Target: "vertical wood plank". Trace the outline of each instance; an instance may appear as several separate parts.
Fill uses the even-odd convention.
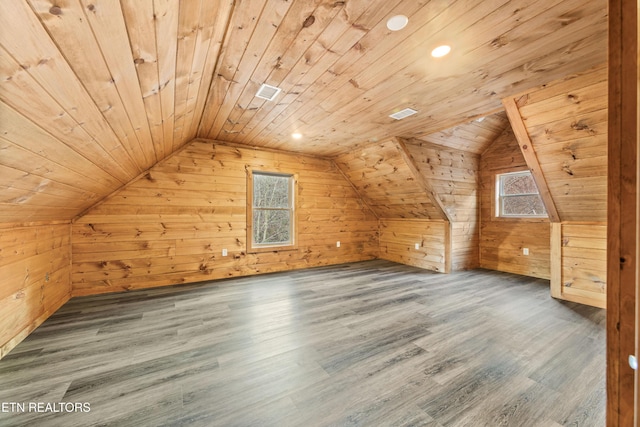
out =
[[[216,7],[214,13],[210,15],[215,18],[213,24],[213,31],[202,74],[200,85],[192,121],[186,140],[188,141],[196,136],[206,107],[206,103],[211,85],[216,75],[215,71],[218,67],[223,45],[228,36],[229,24],[236,2],[232,0],[210,2],[215,3]]]
[[[251,168],[246,168],[246,187],[247,191],[246,204],[246,244],[247,248],[252,247],[253,237],[253,220],[252,222],[253,214],[253,205],[252,201],[249,196],[253,194],[253,172]]]
[[[122,9],[119,1],[109,0],[80,0],[86,11],[85,15],[90,24],[101,51],[109,68],[114,83],[117,88],[131,122],[142,145],[148,151],[153,146],[155,161],[159,159],[161,144],[154,137],[160,137],[157,132],[153,135],[148,120],[142,93],[137,73]]]
[[[444,239],[445,269],[444,273],[450,273],[452,269],[452,223],[448,221],[445,221],[444,228]]]
[[[562,298],[562,223],[550,223],[551,229],[550,237],[551,235],[550,250],[550,292],[552,297],[557,298]]]
[[[195,45],[188,82],[185,116],[182,135],[179,141],[181,144],[191,140],[196,136],[196,127],[200,119],[215,66],[217,62],[221,44],[227,29],[232,3],[229,1],[205,2],[201,6],[198,29],[195,41]]]
[[[155,149],[157,159],[162,159],[171,152],[165,151],[167,145],[164,140],[158,68],[157,48],[155,18],[153,3],[148,1],[142,2],[135,0],[122,0],[121,5],[126,25],[131,49],[146,113]]]
[[[159,89],[162,117],[164,149],[165,153],[174,152],[174,119],[175,111],[174,107],[175,97],[175,81],[179,13],[180,3],[176,0],[154,0],[154,13],[156,26],[157,59],[158,63]]]
[[[191,68],[194,57],[199,30],[199,19],[201,12],[202,4],[202,0],[194,0],[187,2],[180,2],[180,6],[178,30],[177,57],[175,71],[175,79],[174,120],[174,125],[173,146],[175,150],[182,142],[182,136],[186,121],[189,89],[191,85],[190,79],[191,73]]]
[[[638,57],[638,7],[636,0],[609,0],[609,87],[608,134],[609,138],[608,153],[607,280],[608,285],[607,300],[607,427],[624,427],[634,425],[635,385],[634,371],[628,366],[627,357],[636,352],[636,294],[638,266],[637,261],[638,251],[637,194],[638,188],[637,179],[638,131],[637,127]]]
[[[113,131],[140,169],[147,169],[153,162],[144,149],[132,124],[101,50],[90,25],[85,15],[85,11],[79,1],[70,1],[63,4],[58,4],[53,0],[29,0],[31,6],[78,78],[82,83]],[[50,13],[56,7],[60,8],[57,15]]]

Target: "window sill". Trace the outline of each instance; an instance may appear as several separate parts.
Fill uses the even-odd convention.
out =
[[[290,251],[294,251],[298,249],[298,245],[286,245],[280,246],[274,245],[276,246],[263,246],[251,247],[247,249],[247,253],[260,253],[273,252]]]
[[[549,223],[550,221],[548,217],[493,217],[491,221],[506,222],[526,222],[545,223]]]

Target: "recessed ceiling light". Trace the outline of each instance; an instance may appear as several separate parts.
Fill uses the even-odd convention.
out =
[[[432,57],[438,58],[442,57],[446,55],[451,51],[451,47],[447,45],[443,45],[436,47],[431,53]]]
[[[392,31],[398,31],[404,28],[405,28],[409,21],[407,17],[403,15],[398,15],[391,17],[387,22],[387,28]]]
[[[402,110],[388,116],[397,120],[400,120],[415,114],[419,111],[410,108],[406,108]]]
[[[292,138],[296,139],[300,139],[302,138],[302,134],[300,133],[292,133]]]
[[[255,96],[264,99],[271,101],[273,101],[278,94],[280,93],[281,89],[282,88],[280,88],[265,84],[262,84]]]

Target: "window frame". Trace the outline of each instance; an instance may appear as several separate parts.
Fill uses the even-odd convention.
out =
[[[297,215],[298,209],[297,205],[298,195],[298,174],[279,171],[262,170],[247,168],[247,186],[246,209],[246,245],[248,253],[271,252],[289,250],[296,250],[298,247],[298,237],[297,232],[298,228],[297,219]],[[268,210],[289,210],[291,219],[290,224],[290,241],[283,244],[265,244],[255,243],[253,237],[253,214],[255,209]],[[254,175],[262,175],[279,176],[289,178],[289,208],[254,208],[253,201]]]
[[[548,213],[537,215],[523,215],[503,214],[503,198],[508,197],[526,196],[537,195],[539,198],[546,211],[546,206],[540,195],[539,190],[535,193],[523,193],[511,195],[502,195],[502,181],[500,177],[512,175],[530,175],[533,180],[533,175],[529,169],[518,169],[516,170],[502,170],[495,173],[493,182],[494,186],[494,194],[495,196],[493,206],[494,219],[503,220],[512,220],[549,221]]]

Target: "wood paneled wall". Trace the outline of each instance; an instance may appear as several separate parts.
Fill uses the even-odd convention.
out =
[[[551,279],[552,296],[563,299],[605,308],[606,304],[606,248],[607,242],[606,229],[606,223],[556,223],[552,224],[551,239]]]
[[[517,98],[519,109],[561,221],[607,222],[607,71],[606,64],[588,71],[532,90]]]
[[[448,266],[445,270],[427,263],[425,268],[445,271],[475,268],[479,266],[478,177],[480,156],[471,152],[453,149],[424,140],[413,139],[397,143],[393,139],[367,146],[338,157],[336,162],[363,198],[381,219],[389,220],[410,219],[421,220],[411,224],[414,236],[421,224],[426,228],[431,227],[429,220],[435,221],[435,227],[441,228],[445,216],[451,220],[447,230],[448,248],[446,262]],[[485,129],[486,139],[493,135],[505,121],[504,115],[488,122]],[[401,239],[393,242],[394,233],[387,233],[381,244],[381,251],[386,243],[404,247],[408,243]],[[436,141],[445,142],[446,136],[461,142],[462,135],[443,132],[433,137]],[[412,265],[425,264],[421,262],[416,263],[412,255],[403,257]],[[474,143],[479,147],[484,136],[480,134]],[[381,234],[386,226],[381,221]],[[394,227],[400,227],[402,223],[394,223]],[[489,142],[483,140],[482,146]]]
[[[392,218],[443,219],[441,214],[428,195],[420,185],[410,167],[401,153],[396,142],[391,139],[378,143],[369,145],[340,156],[336,158],[336,163],[352,183],[360,195],[374,211],[379,218]]]
[[[447,140],[451,147],[480,153],[475,136],[482,135],[491,119],[469,125],[466,121],[500,109],[500,99],[514,92],[606,61],[606,0],[573,0],[540,2],[531,8],[527,0],[451,2],[364,0],[335,1],[287,0],[72,0],[9,0],[0,3],[0,177],[0,222],[69,220],[125,184],[197,136],[329,157],[350,152],[364,141],[380,141],[398,136]],[[424,55],[447,34],[456,34],[457,47],[443,62]],[[403,31],[390,34],[384,22],[396,12],[410,17],[411,25]],[[282,88],[275,103],[254,96],[262,82]],[[408,120],[397,121],[387,116],[406,105],[420,112]],[[289,137],[294,131],[304,134],[304,143]]]
[[[531,90],[514,97],[517,103],[516,120],[521,119],[558,215],[558,222],[562,222],[562,226],[555,229],[552,240],[552,286],[554,296],[604,308],[606,291],[606,255],[604,233],[606,228],[607,210],[608,88],[606,63],[602,65]]]
[[[70,223],[61,223],[48,225],[20,226],[0,224],[0,359],[4,356],[69,299],[71,293],[70,276],[71,249],[70,242]]]
[[[479,215],[475,221],[457,222],[451,223],[451,267],[452,271],[467,270],[480,267],[479,249],[480,239],[480,230]]]
[[[493,213],[495,173],[527,169],[526,163],[510,126],[492,144],[482,155],[480,165],[481,187],[481,209],[480,216],[481,220],[480,243],[480,266],[484,268],[549,279],[550,275],[550,227],[548,221],[538,220],[496,218]],[[523,248],[529,248],[529,256],[523,255]]]
[[[440,199],[453,222],[462,222],[475,221],[478,213],[477,193],[479,161],[479,156],[472,153],[453,149],[423,141],[413,139],[407,141],[406,145],[410,154],[415,160],[421,174],[428,180]]]
[[[371,259],[376,257],[378,250],[377,219],[363,203],[332,161],[313,157],[230,146],[211,141],[196,140],[175,155],[157,165],[144,177],[118,192],[77,220],[73,226],[73,296],[182,283]],[[246,253],[246,166],[258,170],[298,173],[298,250],[250,254]],[[228,257],[221,257],[222,248],[228,249]]]
[[[445,221],[410,219],[380,219],[380,241],[379,258],[400,263],[440,272],[447,272],[451,269],[448,264],[450,249],[449,223]],[[417,243],[419,248],[414,248]]]
[[[413,139],[407,141],[407,149],[415,161],[422,176],[429,181],[451,219],[451,266],[453,270],[470,269],[479,267],[479,226],[478,222],[479,214],[478,190],[480,156],[470,152],[453,149],[420,140]]]

